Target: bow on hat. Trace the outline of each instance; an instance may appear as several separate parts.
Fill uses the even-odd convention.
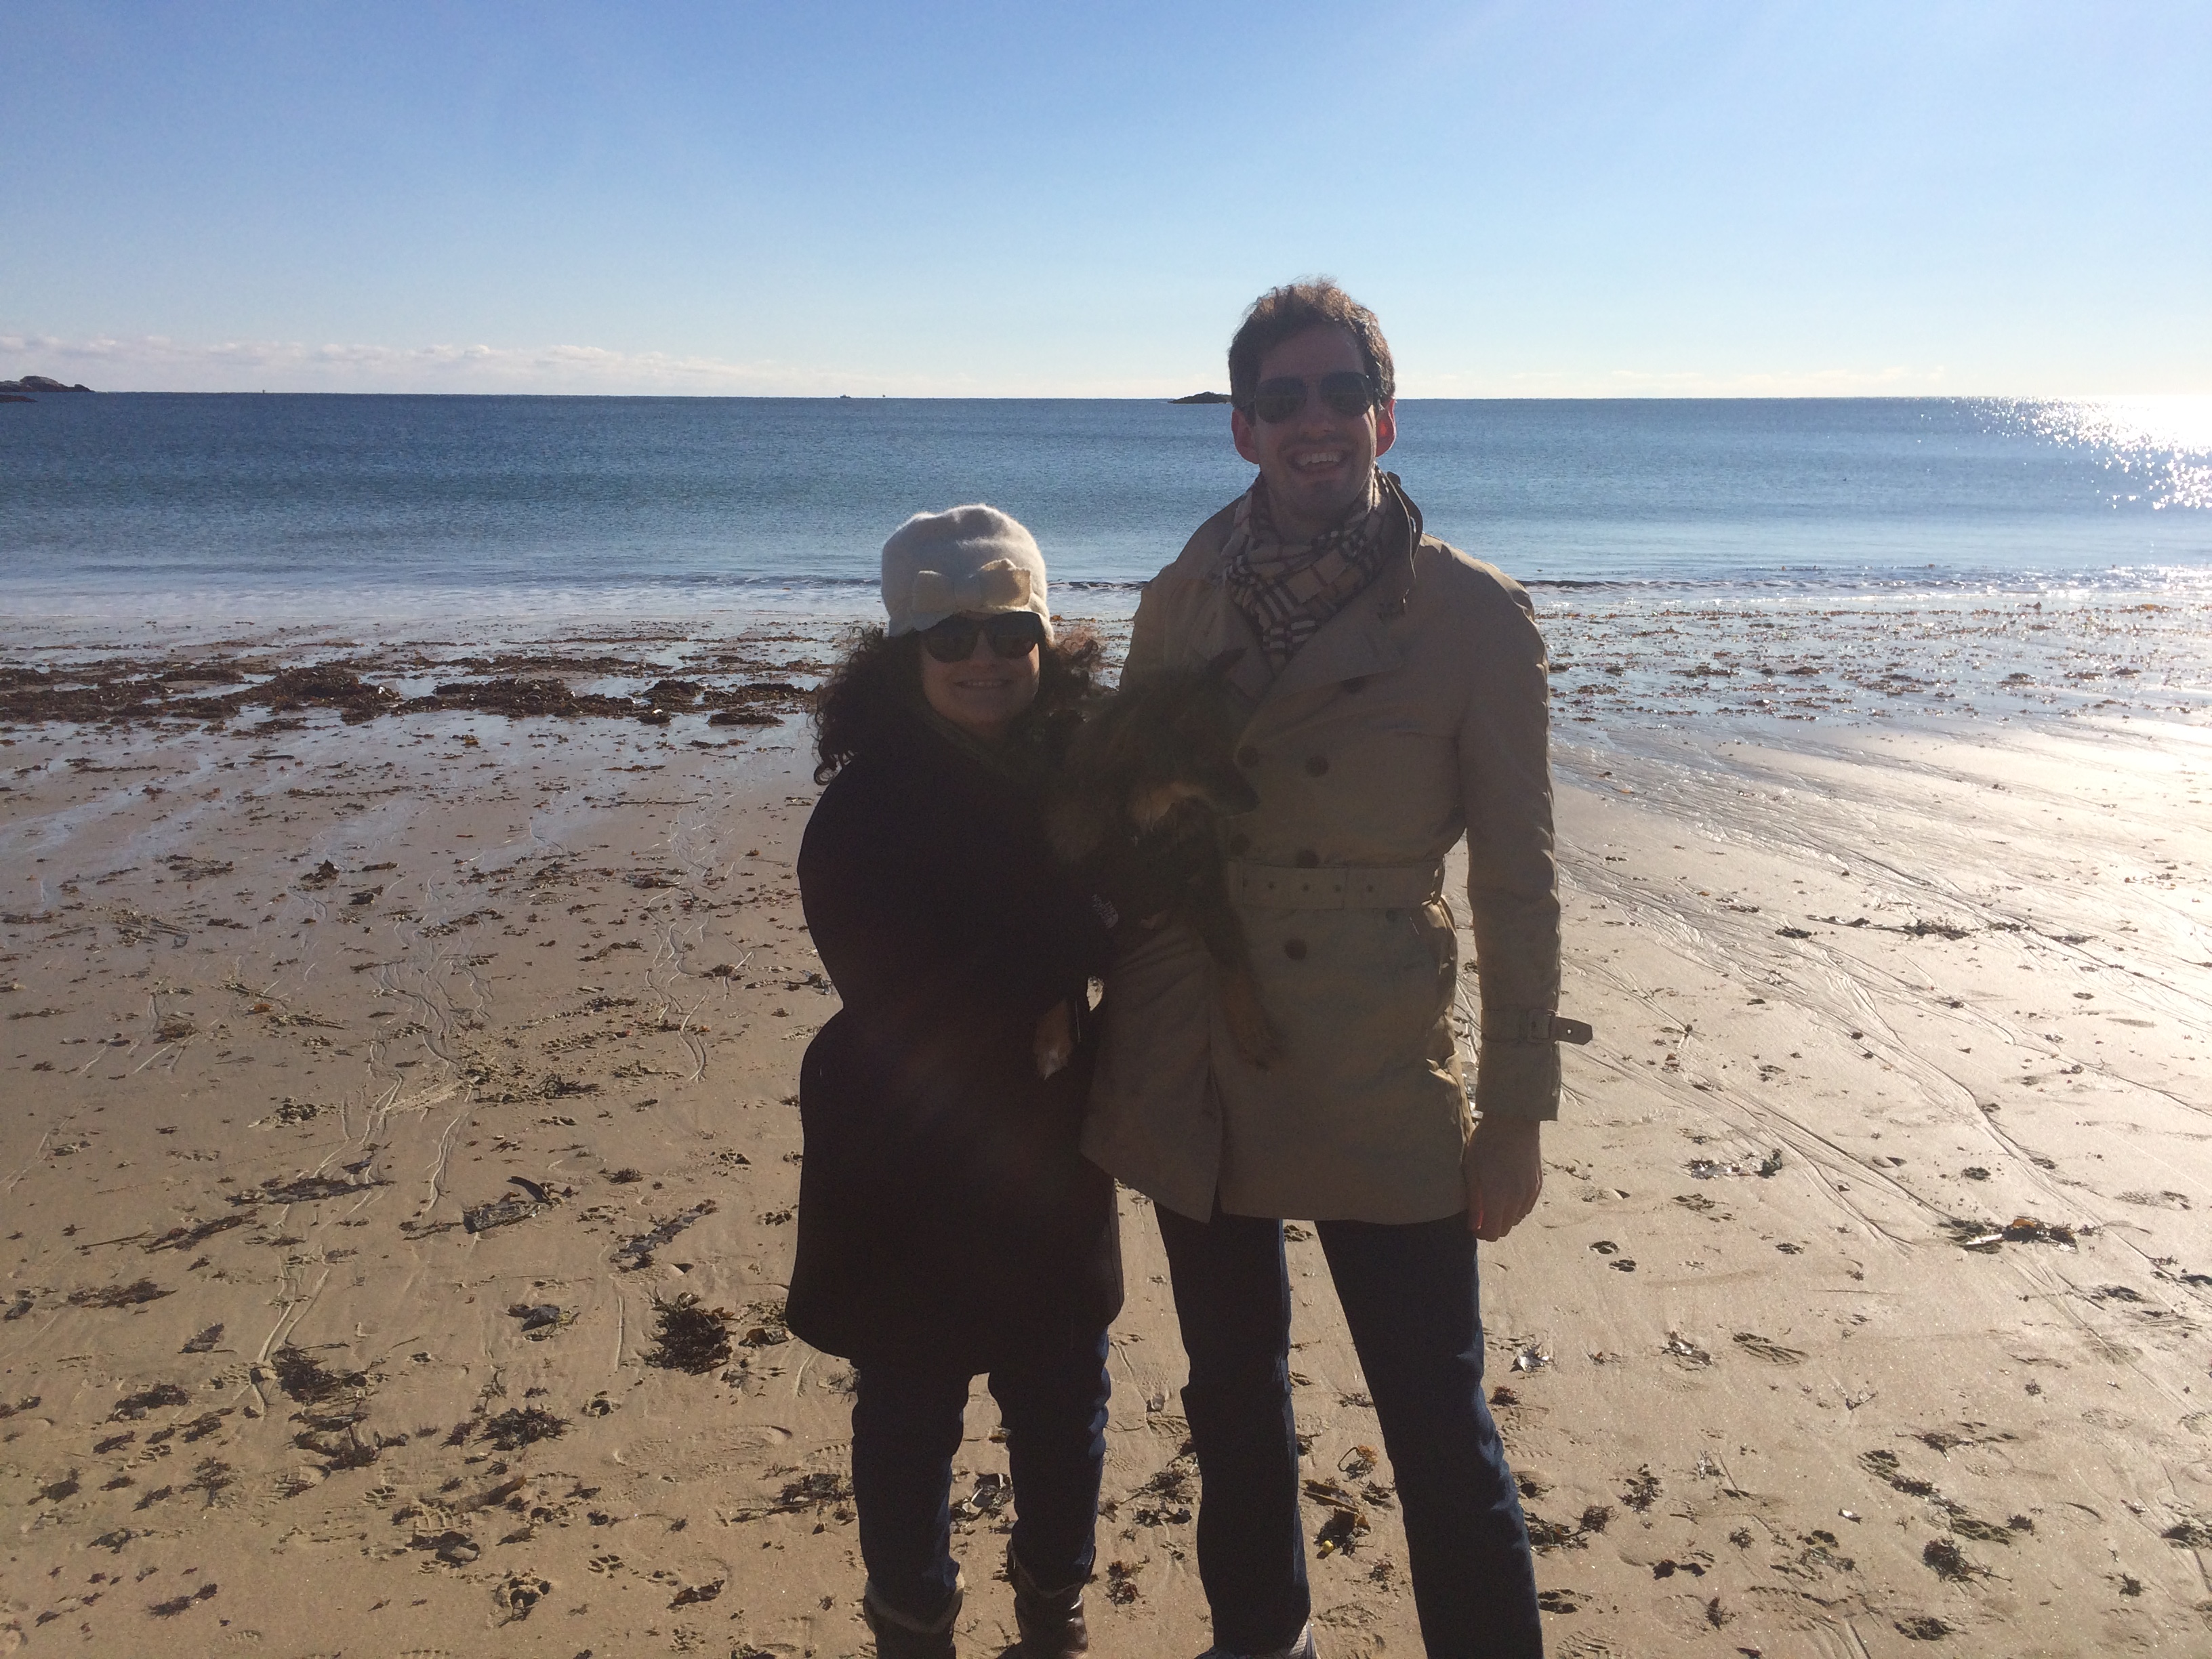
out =
[[[935,570],[917,570],[913,579],[910,604],[912,611],[918,616],[1018,610],[1029,607],[1031,591],[1031,573],[1003,558],[986,564],[975,573],[954,578]]]

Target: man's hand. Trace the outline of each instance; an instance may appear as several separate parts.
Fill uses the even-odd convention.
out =
[[[1542,1188],[1540,1121],[1486,1116],[1479,1121],[1463,1161],[1469,1228],[1482,1242],[1501,1240],[1534,1209]]]

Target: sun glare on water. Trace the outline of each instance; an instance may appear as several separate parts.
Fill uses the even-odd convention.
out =
[[[2212,510],[2212,395],[2178,394],[2075,399],[2023,400],[1997,405],[1999,424],[2019,426],[2049,442],[2102,453],[2108,467],[2142,482],[2138,489],[2155,509],[2182,508]]]

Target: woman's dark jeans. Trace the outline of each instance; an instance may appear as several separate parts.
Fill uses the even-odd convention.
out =
[[[950,1484],[973,1373],[957,1368],[876,1358],[857,1365],[852,1458],[862,1557],[878,1598],[921,1624],[933,1622],[951,1597],[958,1573],[950,1553]],[[1012,1542],[1022,1564],[1037,1584],[1052,1589],[1083,1582],[1091,1571],[1110,1381],[1106,1367],[1107,1334],[1097,1335],[991,1371],[988,1380],[1005,1425],[1016,1514]]]
[[[1403,1516],[1420,1629],[1431,1659],[1541,1656],[1542,1642],[1529,1542],[1516,1487],[1482,1391],[1483,1352],[1474,1240],[1463,1216],[1404,1226],[1333,1220],[1316,1224],[1381,1425]],[[1156,1206],[1191,1375],[1182,1395],[1203,1480],[1196,1547],[1218,1648],[1243,1656],[1268,1653],[1294,1641],[1310,1613],[1299,1510],[1299,1460],[1288,1376],[1291,1300],[1280,1222],[1217,1213],[1203,1224]]]

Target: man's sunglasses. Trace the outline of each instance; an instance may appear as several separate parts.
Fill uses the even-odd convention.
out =
[[[1323,404],[1340,416],[1355,417],[1364,415],[1378,403],[1377,387],[1370,375],[1343,369],[1321,375],[1316,388]],[[1244,405],[1249,413],[1267,424],[1278,424],[1293,418],[1306,406],[1309,382],[1298,377],[1279,377],[1261,381]]]
[[[988,641],[994,654],[1003,659],[1019,659],[1046,641],[1044,621],[1032,611],[1024,611],[998,614],[982,620],[958,615],[950,617],[920,633],[923,646],[932,658],[945,664],[966,661],[972,655],[979,635]]]

